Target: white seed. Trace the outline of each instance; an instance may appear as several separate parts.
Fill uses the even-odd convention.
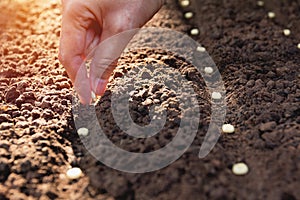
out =
[[[230,124],[224,124],[222,127],[222,131],[225,133],[233,133],[235,130],[234,126]]]
[[[83,128],[79,128],[77,131],[78,135],[81,136],[87,136],[89,134],[89,130],[87,128],[81,127]]]
[[[191,19],[193,16],[194,15],[193,12],[186,12],[184,15],[185,18],[187,19]]]
[[[91,97],[93,100],[96,99],[96,96],[94,92],[92,90],[91,95]]]
[[[232,170],[232,172],[236,175],[244,175],[248,173],[249,171],[249,170],[248,166],[244,163],[240,162],[242,163],[237,163],[233,165]]]
[[[298,49],[300,49],[300,42],[297,46]]]
[[[193,28],[190,33],[192,34],[190,35],[198,35],[199,33],[199,29],[197,28]]]
[[[285,36],[289,36],[291,33],[292,32],[288,29],[284,29],[283,32],[283,33]]]
[[[214,99],[218,100],[222,98],[222,96],[220,92],[212,92],[212,95],[211,95],[213,99]]]
[[[274,12],[268,12],[268,17],[271,18],[275,18],[275,16],[276,16]]]
[[[80,177],[82,174],[82,170],[80,168],[76,167],[69,169],[66,174],[69,179],[76,179],[80,178]]]
[[[204,71],[206,74],[210,74],[214,72],[212,71],[214,71],[212,67],[206,67],[205,66]]]
[[[197,51],[201,52],[205,52],[206,50],[204,47],[200,46],[198,46],[197,49]]]
[[[188,0],[180,0],[180,4],[182,7],[186,7],[190,5],[190,1]]]
[[[264,7],[264,1],[257,1],[257,5],[262,7],[263,5]]]

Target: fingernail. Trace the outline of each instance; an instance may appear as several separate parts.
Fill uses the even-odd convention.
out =
[[[105,92],[108,81],[108,80],[101,79],[97,78],[95,82],[96,83],[95,86],[96,84],[96,89],[95,93],[98,95],[102,96],[104,93]]]

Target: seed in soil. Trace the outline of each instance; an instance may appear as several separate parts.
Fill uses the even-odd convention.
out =
[[[244,175],[248,173],[249,171],[249,170],[248,166],[244,163],[241,162],[239,163],[234,164],[232,168],[232,172],[236,175]]]
[[[289,36],[291,33],[292,32],[288,29],[284,29],[283,32],[283,33],[285,36]]]
[[[276,18],[274,17],[276,16],[274,12],[268,12],[268,17],[272,19],[272,18]]]
[[[192,28],[190,32],[191,34],[192,35],[199,35],[199,33],[200,33],[198,28],[193,28],[193,30]]]
[[[224,124],[222,127],[222,131],[225,133],[233,133],[235,130],[234,126],[230,124]]]
[[[264,6],[264,1],[257,1],[257,5],[261,7]]]
[[[206,50],[204,47],[200,46],[198,46],[197,49],[197,51],[201,52],[205,52]]]
[[[81,127],[83,128],[79,128],[77,131],[78,135],[81,136],[87,136],[89,134],[89,130],[87,128]]]
[[[213,72],[213,68],[211,67],[205,67],[204,70],[205,73],[208,74],[212,74]]]
[[[76,167],[69,169],[66,174],[68,176],[66,177],[70,179],[74,180],[72,179],[76,179],[80,178],[81,174],[82,176],[82,170],[80,168]]]
[[[188,0],[180,0],[180,4],[182,7],[186,7],[190,5],[190,1]]]
[[[213,99],[218,100],[219,100],[223,97],[222,96],[220,92],[212,92],[212,95],[211,95]]]
[[[297,46],[298,49],[300,49],[300,42]]]
[[[184,15],[185,18],[187,19],[191,19],[193,16],[194,15],[193,12],[186,12]]]

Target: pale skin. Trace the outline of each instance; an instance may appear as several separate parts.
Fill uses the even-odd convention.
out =
[[[163,0],[62,0],[63,9],[62,16],[62,25],[59,54],[59,58],[62,64],[65,68],[74,85],[75,89],[79,96],[81,103],[88,104],[91,102],[91,94],[92,90],[96,95],[102,96],[105,91],[108,80],[116,65],[115,59],[122,51],[123,45],[116,45],[119,43],[126,43],[130,40],[124,39],[120,39],[116,42],[110,42],[110,38],[123,32],[141,27],[150,20],[163,4]],[[90,74],[88,75],[86,69],[82,67],[84,60],[95,47],[104,44],[97,54],[100,60],[97,62],[106,64],[91,65]]]

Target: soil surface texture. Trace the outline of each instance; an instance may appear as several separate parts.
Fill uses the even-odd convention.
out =
[[[152,37],[148,34],[141,35],[132,45],[140,48],[129,48],[121,56],[104,95],[95,102],[95,106],[82,106],[77,101],[72,84],[58,58],[58,49],[60,33],[61,5],[58,0],[0,0],[0,180],[0,200],[61,199],[76,200],[87,199],[124,199],[129,200],[168,199],[250,199],[295,200],[300,198],[300,48],[296,46],[300,43],[300,2],[296,0],[279,1],[265,0],[263,6],[259,6],[255,0],[224,0],[220,1],[202,0],[190,0],[189,5],[182,7],[178,1],[169,0],[145,27],[166,28],[189,36],[204,47],[215,63],[222,77],[226,92],[227,113],[224,123],[232,124],[235,128],[235,132],[230,134],[222,133],[216,145],[206,157],[199,159],[198,154],[210,124],[212,100],[204,78],[186,58],[190,51],[174,37],[165,38],[163,34]],[[107,137],[117,147],[133,153],[149,153],[165,147],[176,137],[184,112],[191,113],[199,108],[200,116],[193,130],[197,130],[195,139],[187,150],[179,159],[162,169],[145,173],[127,173],[110,168],[99,161],[90,153],[77,133],[78,126],[85,126],[92,132],[95,128],[94,121],[90,121],[91,108],[95,108],[96,119]],[[148,138],[136,138],[127,134],[116,124],[115,116],[125,116],[126,108],[120,107],[118,115],[113,114],[112,97],[120,95],[131,87],[135,90],[130,92],[129,107],[130,117],[124,117],[125,121],[131,118],[133,122],[140,126],[147,126],[153,119],[161,117],[151,114],[152,107],[167,115],[166,120],[158,134]],[[240,177],[232,172],[232,167],[239,162],[245,163],[250,171]],[[80,178],[71,181],[66,174],[67,170],[73,167],[79,167],[83,172]],[[182,55],[175,54],[170,50],[154,48],[163,42],[179,48]],[[180,99],[195,98],[198,106],[192,107],[181,106]],[[179,81],[182,87],[191,89],[178,94],[172,88],[173,81]],[[76,110],[83,109],[80,114],[87,118],[76,125]],[[119,156],[116,163],[127,163],[133,167],[135,163]],[[289,29],[292,33],[287,36],[283,34],[283,29]],[[187,12],[192,12],[193,16],[189,19],[184,18]],[[275,18],[267,17],[270,11],[275,12]],[[97,147],[101,143],[95,140],[91,146]],[[199,29],[199,34],[191,34],[194,28]],[[103,156],[115,156],[103,151]]]

